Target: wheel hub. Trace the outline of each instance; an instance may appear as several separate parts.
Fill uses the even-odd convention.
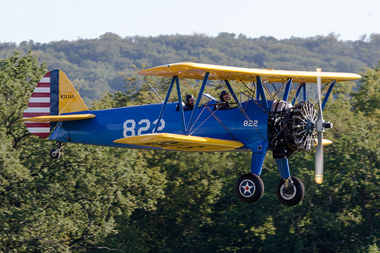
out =
[[[254,183],[250,180],[246,179],[241,182],[239,188],[241,195],[248,198],[249,197],[253,196],[253,195],[255,192],[255,187]]]
[[[287,187],[285,186],[287,185],[283,184],[280,189],[280,193],[283,199],[284,198],[286,200],[290,200],[294,198],[297,192],[296,187],[295,188],[292,184]]]

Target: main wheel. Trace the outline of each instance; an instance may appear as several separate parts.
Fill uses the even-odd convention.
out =
[[[249,174],[242,175],[238,180],[235,187],[236,193],[239,199],[246,203],[253,203],[259,201],[262,196],[264,192],[264,184],[262,180],[259,176],[254,174],[248,173]]]
[[[60,157],[61,151],[60,153],[61,149],[59,148],[57,149],[52,149],[50,152],[50,157],[53,159],[58,159]]]
[[[303,199],[305,191],[302,181],[295,177],[291,177],[291,183],[289,179],[289,183],[288,187],[286,187],[285,180],[281,179],[277,186],[276,193],[278,200],[283,204],[288,206],[292,206],[297,204]]]

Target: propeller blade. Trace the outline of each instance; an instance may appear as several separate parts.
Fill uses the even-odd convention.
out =
[[[317,79],[318,98],[319,105],[318,116],[318,120],[323,120],[322,110],[321,93],[321,77],[319,73],[322,71],[320,70],[322,69],[318,68],[316,70],[318,74]],[[317,130],[318,132],[318,129]]]
[[[318,74],[317,77],[318,99],[319,103],[319,107],[317,120],[316,125],[316,130],[318,134],[318,142],[316,154],[315,169],[315,179],[316,183],[321,184],[323,181],[323,117],[322,113],[321,92],[321,79],[320,74],[321,70],[322,69],[318,68],[316,70]]]
[[[321,132],[322,133],[318,133],[318,143],[316,152],[315,169],[315,182],[318,184],[322,184],[323,180],[323,164],[324,160],[323,151],[323,143],[322,145],[323,139],[323,133]]]

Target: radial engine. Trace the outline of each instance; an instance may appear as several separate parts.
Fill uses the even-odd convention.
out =
[[[281,100],[279,101],[274,101],[271,108],[268,119],[268,134],[269,146],[273,153],[274,159],[282,159],[290,157],[295,151],[309,152],[316,146],[317,140],[316,124],[317,120],[316,111],[313,104],[309,101],[304,101],[300,102],[294,106],[289,102]],[[332,124],[329,122],[323,122],[323,128],[332,128]]]

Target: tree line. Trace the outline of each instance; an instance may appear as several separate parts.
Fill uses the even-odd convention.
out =
[[[107,33],[95,39],[81,39],[74,41],[60,41],[47,43],[23,42],[18,45],[14,43],[0,43],[0,58],[6,58],[13,55],[13,51],[17,51],[25,56],[30,49],[37,55],[40,62],[47,62],[49,70],[58,68],[64,71],[85,99],[90,102],[102,98],[106,92],[127,91],[122,73],[129,75],[134,72],[133,65],[140,69],[143,65],[147,68],[176,62],[187,61],[242,67],[267,68],[290,70],[305,70],[310,71],[320,67],[324,71],[347,72],[357,73],[364,67],[374,68],[380,58],[380,34],[372,34],[369,38],[364,37],[356,41],[342,41],[334,34],[304,38],[293,37],[288,39],[278,39],[271,37],[249,38],[242,34],[222,33],[215,37],[207,36],[203,34],[183,35],[164,35],[153,37],[136,36],[123,38],[115,34]]]

